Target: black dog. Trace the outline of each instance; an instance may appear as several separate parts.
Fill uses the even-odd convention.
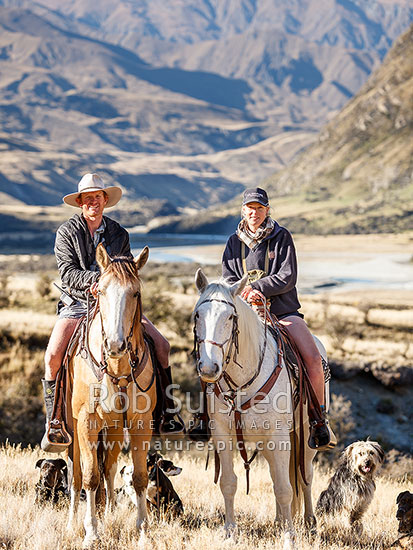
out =
[[[413,534],[413,494],[408,491],[404,491],[399,494],[396,500],[396,503],[398,506],[396,517],[399,522],[399,526],[398,531],[401,533],[406,533]]]
[[[178,475],[183,470],[177,467],[170,461],[164,460],[160,454],[156,453],[149,453],[147,459],[147,464],[149,481],[147,493],[147,498],[152,505],[158,510],[162,509],[175,516],[177,516],[183,513],[183,505],[171,482],[167,476]]]
[[[399,494],[396,500],[397,507],[396,517],[399,522],[399,526],[398,531],[402,536],[392,544],[390,548],[411,549],[413,548],[413,494],[408,491],[404,491]]]
[[[174,465],[171,461],[163,459],[161,455],[156,453],[149,453],[147,459],[147,466],[149,481],[147,492],[147,499],[148,507],[157,510],[161,509],[170,513],[174,516],[180,515],[183,511],[183,506],[180,499],[167,476],[172,476],[180,474],[182,469]],[[133,466],[124,466],[120,471],[124,484],[121,488],[117,490],[118,498],[128,497],[135,506],[137,505],[136,494],[132,484]]]
[[[36,495],[35,500],[35,504],[44,504],[48,502],[55,504],[68,497],[67,474],[67,466],[65,460],[58,458],[60,459],[39,459],[37,462],[35,467],[40,469],[40,478],[38,482],[35,486],[35,491]]]

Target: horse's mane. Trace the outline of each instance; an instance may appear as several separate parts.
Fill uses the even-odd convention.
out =
[[[113,258],[111,262],[106,269],[104,273],[110,275],[115,278],[119,280],[122,285],[125,285],[129,282],[134,282],[138,281],[140,284],[140,278],[138,273],[138,269],[136,264],[131,258],[124,256],[118,256]]]
[[[216,283],[210,283],[200,297],[195,307],[194,311],[196,311],[199,305],[204,301],[213,298],[223,299],[235,305],[238,316],[238,327],[241,335],[240,342],[240,347],[244,343],[248,343],[250,348],[251,343],[255,342],[258,344],[264,336],[264,326],[257,314],[244,300],[237,296],[234,298],[231,293],[229,286],[224,283],[218,282]],[[259,346],[256,346],[257,356],[258,363]]]

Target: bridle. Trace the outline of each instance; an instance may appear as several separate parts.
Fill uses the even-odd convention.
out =
[[[95,365],[99,370],[100,375],[106,374],[114,385],[118,387],[121,392],[125,393],[132,380],[140,392],[145,393],[150,389],[154,382],[155,378],[155,369],[153,368],[150,382],[146,388],[142,388],[138,383],[137,379],[144,369],[148,360],[149,355],[152,353],[145,338],[144,352],[139,360],[138,350],[133,350],[132,338],[137,321],[141,324],[142,316],[142,304],[140,291],[135,293],[136,303],[134,316],[128,336],[126,340],[126,351],[131,372],[127,375],[116,376],[109,371],[107,342],[107,338],[104,330],[102,314],[99,305],[99,292],[91,319],[89,317],[89,306],[90,294],[87,295],[86,344],[86,348],[89,355]],[[100,317],[102,341],[101,348],[101,359],[98,363],[91,352],[89,344],[89,329],[91,323],[98,313]],[[128,260],[114,259],[112,261],[126,261]]]
[[[194,344],[193,353],[198,364],[200,360],[199,346],[205,342],[220,348],[223,356],[223,368],[221,376],[215,383],[217,385],[222,377],[228,386],[232,395],[237,391],[246,389],[253,383],[260,373],[265,354],[267,342],[267,326],[265,323],[265,333],[264,344],[260,354],[260,358],[257,369],[252,377],[244,384],[240,386],[234,381],[227,371],[227,367],[231,360],[240,368],[243,369],[243,366],[236,360],[239,352],[239,341],[238,314],[234,303],[226,300],[215,298],[210,298],[202,301],[197,307],[194,313],[194,326],[193,330],[194,336]],[[197,334],[196,327],[196,321],[199,317],[198,309],[202,304],[216,302],[227,304],[235,310],[232,316],[232,327],[230,336],[224,342],[220,343],[207,339],[200,339]],[[229,342],[227,353],[225,353],[224,346]]]
[[[198,305],[198,307],[194,314],[194,327],[193,331],[194,335],[194,352],[198,363],[200,358],[199,349],[199,345],[203,343],[208,343],[216,346],[221,349],[223,356],[223,361],[227,366],[231,359],[232,348],[234,347],[234,353],[233,360],[237,365],[236,358],[239,351],[239,342],[238,338],[239,334],[238,323],[238,315],[234,304],[226,300],[216,299],[206,299]],[[210,302],[217,302],[224,303],[232,307],[234,310],[232,317],[232,321],[233,319],[231,334],[224,342],[220,343],[207,339],[199,339],[196,330],[196,321],[199,317],[198,308],[202,305]],[[226,356],[225,355],[224,347],[227,342],[230,342]]]

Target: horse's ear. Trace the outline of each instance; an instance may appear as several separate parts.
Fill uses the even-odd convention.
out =
[[[245,273],[241,280],[235,283],[230,287],[230,291],[233,297],[234,297],[240,294],[244,289],[247,283],[248,279],[248,273]]]
[[[134,261],[137,266],[138,270],[140,270],[146,263],[148,259],[149,255],[149,249],[146,245],[139,255],[134,260]]]
[[[107,268],[111,261],[109,256],[105,248],[102,243],[99,243],[96,250],[96,260],[99,267],[102,273]]]
[[[207,287],[208,285],[208,280],[201,268],[198,268],[198,269],[195,275],[195,284],[200,294],[202,294]]]

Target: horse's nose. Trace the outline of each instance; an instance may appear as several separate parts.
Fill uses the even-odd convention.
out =
[[[125,353],[126,349],[126,341],[124,340],[114,340],[112,341],[108,341],[107,346],[108,351],[110,356],[117,356],[122,355]]]
[[[220,370],[219,365],[215,362],[211,365],[206,364],[202,361],[198,361],[197,368],[198,368],[198,372],[201,378],[205,381],[210,382],[215,382],[218,377]]]

